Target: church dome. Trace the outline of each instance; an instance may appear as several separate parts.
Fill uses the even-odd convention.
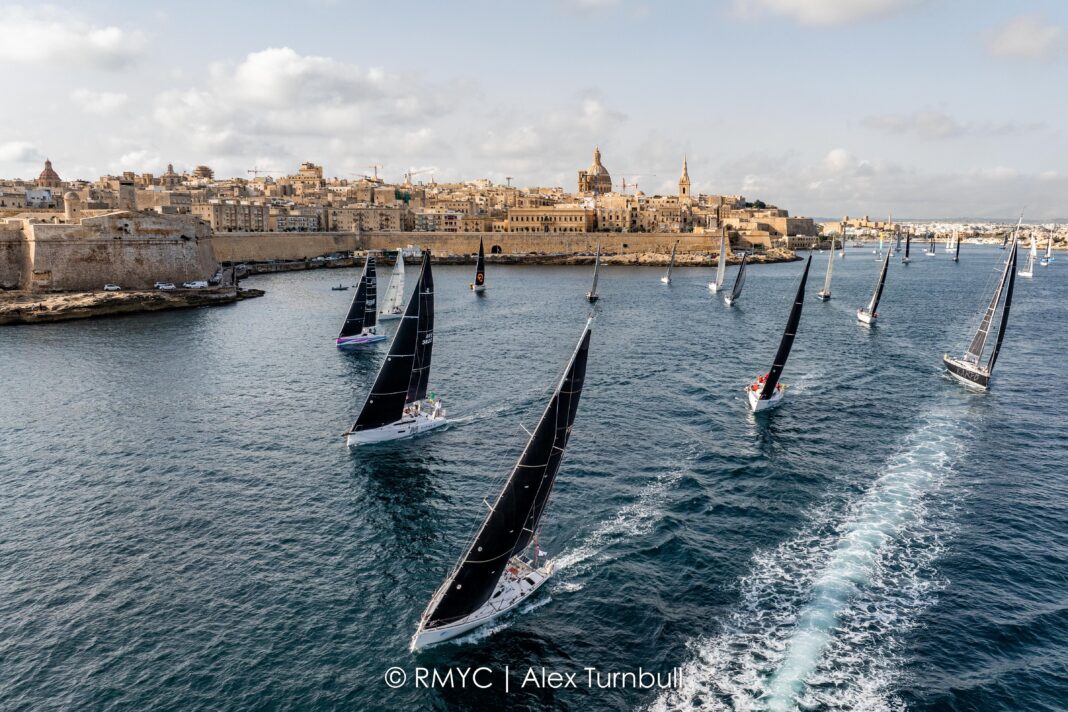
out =
[[[608,172],[601,162],[601,155],[598,147],[594,149],[593,162],[587,172],[590,176],[608,175]]]

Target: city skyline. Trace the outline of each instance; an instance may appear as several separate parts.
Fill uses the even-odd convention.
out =
[[[687,157],[694,193],[738,194],[789,207],[793,214],[827,217],[859,214],[940,217],[1008,218],[1024,207],[1034,221],[1068,217],[1061,201],[1068,184],[1062,126],[1066,100],[1053,90],[1066,67],[1066,10],[1052,2],[1028,2],[1005,9],[993,3],[816,0],[750,0],[665,8],[618,0],[560,0],[534,6],[412,5],[401,8],[328,1],[258,5],[258,12],[194,3],[183,14],[104,1],[86,9],[1,3],[0,66],[7,68],[14,101],[0,107],[0,177],[32,179],[47,156],[66,180],[129,171],[161,173],[169,162],[182,171],[207,163],[221,176],[245,177],[252,167],[288,174],[301,160],[321,163],[332,177],[351,178],[381,164],[383,177],[399,183],[407,170],[430,169],[439,183],[483,178],[522,185],[558,185],[570,190],[596,144],[614,180],[637,181],[645,193],[674,194],[683,155]]]

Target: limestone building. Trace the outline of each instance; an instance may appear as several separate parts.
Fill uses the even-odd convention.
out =
[[[599,147],[595,147],[593,155],[593,161],[589,169],[578,172],[578,193],[592,193],[596,195],[602,195],[612,192],[612,180],[610,174],[601,162]]]
[[[46,158],[44,168],[35,182],[35,186],[39,188],[57,189],[62,187],[62,182],[59,176],[55,171],[50,160]]]

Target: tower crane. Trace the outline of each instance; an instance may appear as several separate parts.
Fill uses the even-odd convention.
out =
[[[415,170],[411,169],[404,174],[405,182],[406,185],[412,185],[412,176],[419,175],[425,173],[429,173],[432,175],[436,172],[436,168],[428,168],[424,169]]]
[[[378,169],[383,167],[383,164],[372,164],[368,166],[373,169],[374,174],[374,178],[377,182],[378,178]]]
[[[261,174],[281,173],[282,171],[271,169],[261,169],[257,167],[251,168],[253,169],[248,169],[247,173],[258,177]]]

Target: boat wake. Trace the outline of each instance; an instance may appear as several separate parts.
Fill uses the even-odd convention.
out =
[[[652,704],[651,710],[692,709],[793,710],[797,709],[892,710],[905,708],[894,691],[900,677],[900,655],[904,638],[943,585],[935,567],[952,522],[952,504],[944,489],[960,446],[955,434],[959,425],[947,415],[934,415],[909,436],[902,451],[891,459],[881,476],[842,514],[820,511],[798,536],[754,557],[750,572],[741,581],[741,600],[718,636],[695,639],[690,644],[693,659],[682,667],[682,688],[664,694]]]
[[[819,370],[811,373],[806,373],[799,377],[797,381],[792,385],[792,389],[795,394],[799,394],[807,392],[809,388],[813,387],[823,381],[824,371]]]
[[[616,543],[649,534],[656,522],[663,517],[665,503],[671,491],[683,476],[691,471],[693,452],[681,465],[670,471],[658,476],[641,490],[634,501],[624,506],[610,519],[603,521],[580,546],[557,557],[555,566],[558,572],[568,571],[568,575],[554,577],[553,591],[562,593],[581,590],[585,584],[573,580],[575,576],[579,575],[596,565],[615,558],[618,554],[612,552],[612,548]]]

